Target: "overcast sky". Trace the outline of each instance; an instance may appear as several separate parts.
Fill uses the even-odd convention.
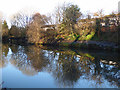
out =
[[[23,9],[24,10],[26,8],[30,10],[30,9],[32,10],[36,10],[40,12],[42,14],[44,14],[51,13],[55,8],[58,4],[61,4],[65,2],[71,2],[78,5],[80,8],[82,12],[82,13],[89,12],[95,12],[101,9],[103,9],[105,14],[108,14],[112,12],[113,11],[117,11],[118,9],[118,1],[120,1],[120,0],[0,0],[0,12],[1,10],[3,14],[8,20],[9,16],[10,16],[18,11]]]

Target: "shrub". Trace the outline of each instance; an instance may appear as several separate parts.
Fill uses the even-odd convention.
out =
[[[19,38],[25,38],[26,36],[26,29],[25,28],[17,27],[13,25],[14,26],[11,26],[9,33],[10,37]]]

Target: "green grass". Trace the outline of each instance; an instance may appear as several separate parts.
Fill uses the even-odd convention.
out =
[[[99,41],[100,40],[97,35],[96,32],[92,38],[90,39],[94,41]]]
[[[95,32],[90,32],[92,33],[86,36],[86,40],[91,40],[91,39],[95,34]]]

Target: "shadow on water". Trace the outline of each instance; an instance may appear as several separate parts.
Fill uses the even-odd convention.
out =
[[[20,46],[16,45],[2,44],[2,63],[3,65],[1,67],[3,68],[7,66],[8,62],[9,62],[25,75],[32,76],[36,75],[40,72],[45,71],[51,73],[57,83],[55,83],[65,87],[71,87],[81,79],[92,80],[96,82],[96,84],[100,84],[99,85],[103,83],[103,79],[107,80],[111,85],[115,85],[118,87],[120,87],[120,56],[116,53],[113,52],[113,53],[97,51],[87,51],[76,49],[65,48],[41,47],[41,48],[34,46]]]

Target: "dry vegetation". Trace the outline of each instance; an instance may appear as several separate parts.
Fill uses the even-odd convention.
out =
[[[119,36],[120,24],[120,17],[119,14],[115,14],[113,13],[109,15],[105,16],[104,17],[103,10],[99,10],[99,11],[93,14],[94,18],[91,18],[91,16],[89,12],[86,16],[86,19],[82,19],[83,15],[80,10],[80,8],[76,5],[70,4],[66,5],[68,4],[62,6],[58,6],[55,11],[54,16],[56,17],[54,17],[56,24],[57,28],[53,29],[49,28],[49,29],[42,28],[42,26],[49,25],[52,23],[52,16],[48,15],[49,16],[43,15],[42,15],[39,13],[37,13],[30,15],[27,16],[26,14],[20,12],[14,15],[13,16],[11,22],[11,27],[9,31],[6,21],[3,22],[2,26],[3,30],[2,37],[5,38],[7,37],[7,39],[11,38],[18,39],[16,38],[21,38],[23,41],[23,43],[25,38],[27,41],[27,43],[38,44],[44,43],[45,44],[56,44],[61,42],[62,41],[67,41],[74,42],[83,40],[106,41],[119,42],[120,38],[119,40],[118,34]],[[111,21],[110,22],[110,18],[115,18],[118,17],[119,19],[118,19]],[[104,27],[100,24],[105,22],[105,26]],[[111,22],[115,24],[111,25]],[[116,25],[115,23],[117,23],[117,27]]]

